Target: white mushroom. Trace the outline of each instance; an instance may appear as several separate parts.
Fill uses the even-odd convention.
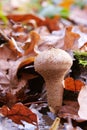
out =
[[[68,53],[63,50],[59,49],[52,48],[51,50],[41,52],[35,59],[34,66],[36,71],[44,78],[46,85],[47,92],[47,96],[49,108],[55,112],[57,112],[57,111],[62,104],[63,96],[63,87],[62,83],[66,73],[68,72],[72,64],[72,59]]]

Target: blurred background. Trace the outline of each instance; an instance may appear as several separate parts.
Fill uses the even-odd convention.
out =
[[[43,16],[50,16],[61,13],[64,15],[68,15],[69,11],[74,8],[78,6],[78,7],[83,8],[84,8],[85,5],[86,7],[87,1],[87,0],[14,0],[16,1],[12,0],[0,0],[0,16],[3,11],[6,14],[11,13],[9,14],[14,13],[33,13]]]

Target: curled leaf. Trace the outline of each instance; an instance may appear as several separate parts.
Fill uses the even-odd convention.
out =
[[[26,23],[30,20],[32,19],[36,21],[37,25],[40,26],[44,24],[44,19],[42,19],[39,17],[35,15],[31,14],[17,14],[19,15],[15,14],[11,14],[13,15],[7,15],[7,17],[10,21],[11,19],[16,22],[21,22]]]
[[[29,109],[22,104],[21,103],[17,103],[19,104],[15,104],[10,110],[7,106],[3,106],[0,110],[0,113],[4,115],[6,117],[7,117],[17,124],[22,124],[23,125],[22,121],[25,121],[32,124],[37,126],[37,118],[36,114],[35,114]]]
[[[25,55],[27,55],[32,52],[35,53],[34,51],[34,47],[38,42],[40,38],[40,36],[35,32],[33,31],[30,33],[31,41],[24,45],[23,48],[25,52]]]
[[[80,91],[82,87],[83,85],[84,87],[84,83],[80,80],[76,79],[75,81],[72,77],[67,77],[64,82],[65,88],[65,89],[73,91]]]
[[[33,61],[34,63],[34,57],[29,57],[25,59],[19,64],[18,70],[23,67],[32,63]]]
[[[19,65],[17,72],[18,77],[20,78],[21,76],[22,79],[29,80],[34,78],[38,76],[34,69],[34,64],[33,66],[34,62],[34,57],[31,57],[24,59]]]
[[[22,57],[22,50],[20,50],[20,49],[17,45],[16,41],[15,41],[13,37],[11,40],[9,40],[7,45],[8,47],[9,48],[20,57],[21,55]]]
[[[80,35],[77,33],[72,32],[72,26],[68,26],[66,29],[64,41],[64,49],[67,50],[71,49],[71,50],[75,49],[73,50],[78,49],[78,43],[77,45],[78,41],[79,37],[80,39]]]

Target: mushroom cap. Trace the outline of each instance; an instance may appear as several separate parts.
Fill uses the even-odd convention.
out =
[[[72,59],[70,55],[65,51],[61,49],[51,48],[53,49],[49,49],[51,50],[41,52],[35,59],[34,64],[35,70],[41,74],[42,74],[43,77],[43,74],[47,74],[45,75],[51,74],[52,71],[52,75],[54,73],[58,73],[59,75],[59,72],[66,73],[70,68],[72,64]]]

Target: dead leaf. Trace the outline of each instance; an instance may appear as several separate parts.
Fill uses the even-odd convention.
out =
[[[31,57],[24,59],[19,65],[17,70],[17,74],[20,80],[20,76],[22,79],[28,80],[32,79],[38,76],[39,75],[35,72],[34,68],[34,64],[33,66],[35,57]],[[29,72],[29,70],[30,70],[30,71]]]
[[[22,124],[23,125],[22,121],[25,121],[32,124],[37,126],[37,118],[36,114],[35,114],[29,109],[22,104],[20,103],[15,104],[10,110],[7,106],[3,106],[1,109],[0,107],[0,113],[4,115],[6,117],[7,117],[17,124]]]
[[[64,82],[65,88],[65,89],[73,91],[80,91],[81,89],[84,85],[84,83],[80,80],[76,79],[75,81],[72,77],[67,77]]]
[[[87,52],[87,41],[80,49],[82,52]]]
[[[73,4],[75,0],[62,0],[61,3],[58,4],[64,8],[69,9],[70,9],[71,5]]]
[[[59,112],[58,111],[58,116],[61,118],[68,119],[66,118],[70,118],[79,122],[82,121],[83,121],[78,114],[79,105],[78,102],[72,101],[67,101],[66,100],[65,105],[61,106]]]
[[[83,120],[87,120],[87,84],[85,87],[84,85],[80,92],[78,98],[78,102],[80,107],[79,108],[78,114]]]
[[[29,20],[35,20],[38,26],[42,26],[44,23],[44,19],[42,19],[39,17],[35,15],[31,14],[17,14],[19,15],[15,14],[11,14],[13,15],[7,15],[7,18],[10,20],[14,20],[12,21],[19,22],[28,23]]]
[[[64,40],[65,30],[63,29],[61,30],[55,31],[49,34],[45,33],[47,34],[44,34],[40,35],[40,39],[38,43],[38,44],[35,45],[34,49],[37,54],[39,54],[41,52],[45,50],[48,50],[52,48],[59,48],[63,49],[64,44]]]
[[[49,18],[47,17],[45,21],[45,26],[47,26],[47,27],[50,31],[51,32],[55,30],[59,30],[60,28],[58,25],[58,24],[60,17],[58,16],[53,17],[55,18]]]
[[[29,32],[28,28],[24,26],[20,23],[15,23],[14,21],[14,24],[12,20],[11,24],[12,22],[12,29],[10,33],[10,37],[12,37],[16,40],[14,41],[20,42],[20,44],[24,43],[28,38]]]
[[[33,31],[32,30],[30,34],[31,40],[30,42],[26,44],[25,42],[25,46],[24,44],[23,48],[25,52],[24,55],[28,55],[30,53],[35,53],[34,48],[34,47],[38,42],[40,39],[39,33],[38,35],[37,33]]]
[[[0,89],[1,95],[5,95],[0,97],[6,97],[6,96],[8,93],[14,96],[12,97],[15,97],[16,93],[22,89],[22,88],[27,86],[27,82],[28,83],[30,79],[34,78],[37,76],[36,72],[34,76],[34,72],[36,71],[33,71],[32,75],[29,71],[25,73],[21,71],[21,76],[19,79],[18,75],[19,69],[20,69],[27,66],[28,64],[28,66],[32,63],[30,62],[34,62],[34,58],[36,54],[34,51],[34,47],[37,42],[38,38],[39,35],[35,32],[31,32],[31,41],[33,42],[30,42],[28,47],[25,49],[21,48],[24,46],[26,46],[26,40],[25,43],[22,43],[17,41],[13,38],[14,37],[10,38],[9,39],[10,35],[9,33],[8,36],[3,32],[5,31],[0,31],[0,35],[4,37],[3,38],[6,43],[2,43],[4,44],[0,46],[0,77],[1,78],[0,85]],[[15,30],[16,31],[20,32],[22,31],[24,32],[25,30],[19,26],[19,28],[16,28],[15,26],[14,30],[12,26],[11,30],[12,28],[14,33]],[[8,104],[7,102],[3,102],[9,106],[11,106],[10,98],[8,98]],[[18,101],[18,99],[16,99],[14,103]],[[31,56],[32,54],[32,58]],[[29,39],[29,36],[28,37]],[[22,45],[19,45],[20,44]],[[13,103],[12,104],[13,106]]]
[[[16,22],[20,22],[31,25],[34,25],[32,22],[34,22],[35,24],[36,22],[35,27],[38,26],[46,26],[50,31],[57,30],[59,29],[58,22],[60,18],[59,16],[55,16],[55,17],[51,19],[52,18],[43,18],[43,19],[35,15],[31,14],[21,14],[17,15],[13,14],[12,15],[8,15],[7,18],[10,20],[12,20]],[[30,21],[32,20],[32,21],[31,23]]]
[[[66,29],[64,41],[64,50],[74,50],[78,49],[78,43],[77,45],[78,42],[79,37],[80,39],[80,35],[77,33],[72,32],[72,26],[68,26]]]
[[[22,52],[20,48],[18,46],[15,40],[14,39],[14,38],[9,39],[4,33],[4,32],[0,30],[0,34],[2,38],[3,36],[3,38],[6,42],[7,44],[4,45],[8,47],[7,48],[11,49],[16,55],[20,57],[21,55],[22,57]]]
[[[29,57],[25,59],[19,64],[18,70],[19,69],[23,67],[32,63],[33,62],[34,62],[35,57]]]

